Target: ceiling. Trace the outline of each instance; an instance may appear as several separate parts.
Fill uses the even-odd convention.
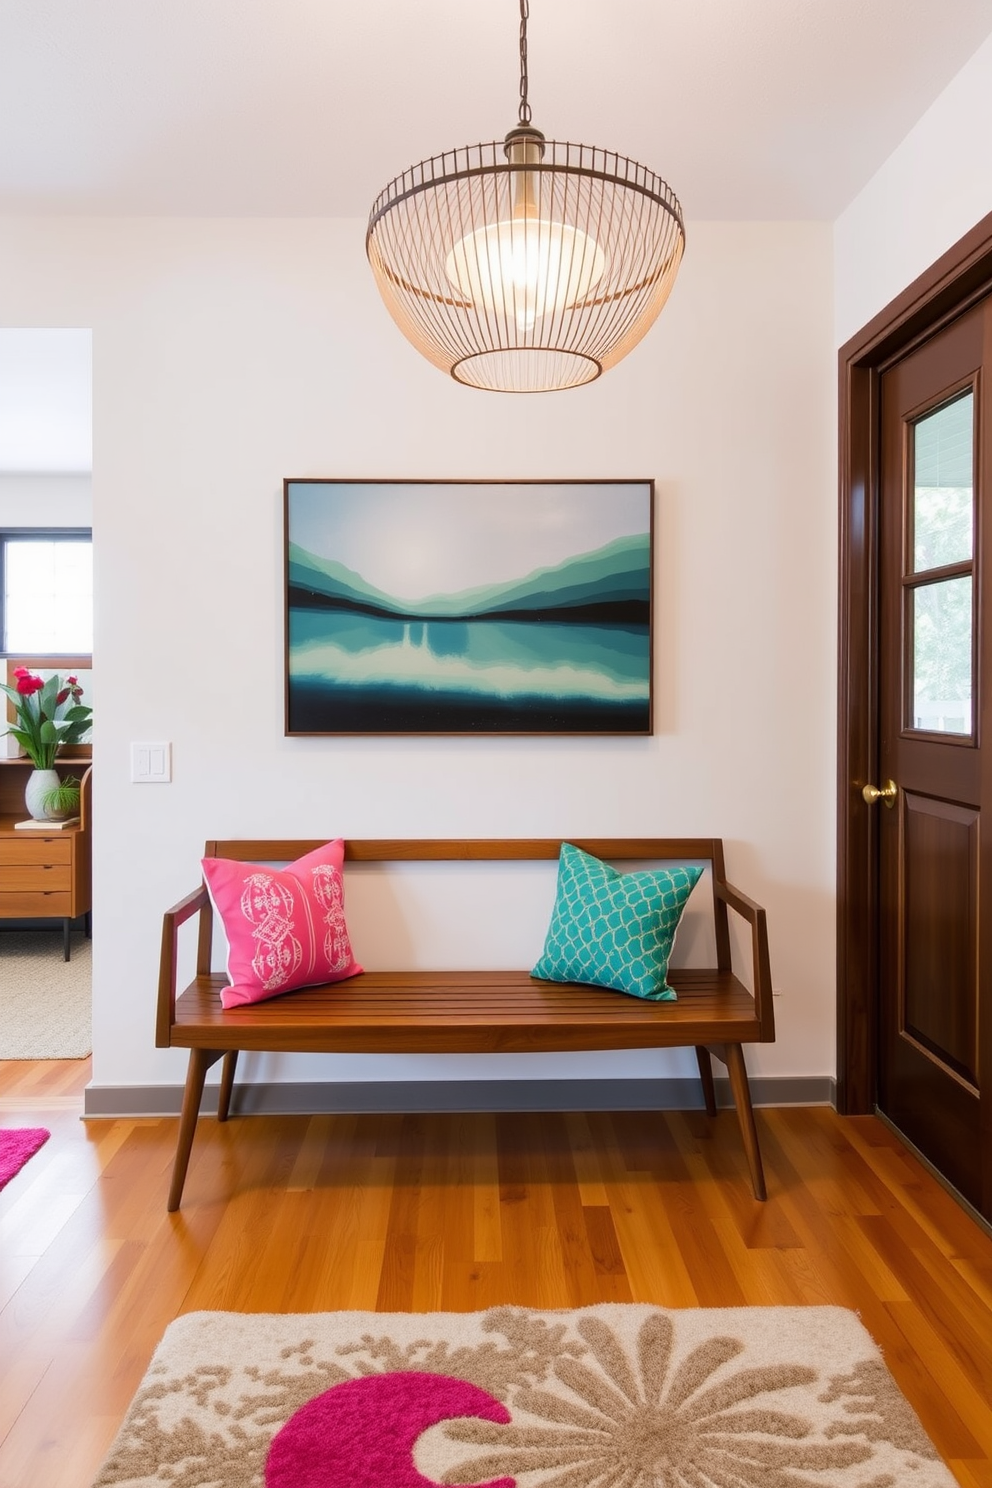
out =
[[[519,0],[275,0],[0,0],[0,214],[43,213],[366,217],[372,199],[391,178],[424,156],[503,135],[517,121]],[[551,138],[593,144],[629,155],[664,177],[682,199],[690,234],[692,219],[835,219],[992,30],[992,0],[619,0],[531,0],[529,31],[530,98],[536,124]],[[0,471],[88,470],[91,441],[90,345],[88,332],[0,330]]]
[[[0,7],[0,212],[364,216],[380,187],[417,159],[457,146],[500,137],[516,122],[518,0],[283,0],[2,0]],[[596,144],[632,156],[668,180],[683,202],[687,219],[834,219],[992,30],[991,0],[531,0],[530,82],[534,121],[551,138]]]

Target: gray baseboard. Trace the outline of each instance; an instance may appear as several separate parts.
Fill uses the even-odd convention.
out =
[[[693,1110],[704,1106],[699,1081],[694,1078],[602,1079],[364,1082],[265,1082],[236,1085],[231,1108],[232,1115],[267,1114],[423,1113],[663,1110]],[[182,1087],[177,1085],[127,1086],[91,1086],[85,1092],[83,1117],[174,1116],[181,1110]],[[751,1077],[752,1102],[757,1106],[836,1105],[836,1082],[833,1077]],[[718,1105],[733,1105],[728,1079],[715,1079]],[[200,1108],[206,1115],[216,1110],[217,1087],[207,1087]]]

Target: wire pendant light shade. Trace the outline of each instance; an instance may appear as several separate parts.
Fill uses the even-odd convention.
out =
[[[383,300],[403,334],[428,360],[463,384],[494,391],[527,392],[568,389],[589,382],[622,359],[652,326],[670,293],[684,251],[684,227],[678,198],[660,177],[628,158],[596,147],[547,141],[530,123],[526,44],[527,0],[521,0],[521,95],[519,124],[502,141],[455,149],[413,166],[383,189],[370,214],[365,248]]]

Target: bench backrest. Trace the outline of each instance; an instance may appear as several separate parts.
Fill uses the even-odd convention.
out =
[[[346,839],[345,860],[376,862],[429,861],[516,861],[555,859],[559,856],[562,839]],[[709,861],[720,879],[724,879],[722,838],[595,838],[568,837],[569,843],[606,860]],[[206,842],[204,856],[226,857],[236,861],[289,862],[323,845],[327,838],[308,840],[218,840]]]
[[[557,860],[562,839],[345,839],[345,863],[480,862]],[[712,877],[715,942],[718,968],[731,970],[731,949],[727,905],[717,888],[726,884],[723,843],[721,838],[569,838],[569,842],[592,855],[610,862],[697,862],[709,865]],[[207,841],[203,856],[225,858],[241,862],[279,863],[293,861],[322,846],[326,839],[244,839]],[[211,906],[207,904],[201,923],[201,952],[198,970],[208,970],[212,935]]]

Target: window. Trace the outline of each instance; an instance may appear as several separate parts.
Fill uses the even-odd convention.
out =
[[[93,654],[93,620],[92,539],[90,529],[0,530],[0,653],[37,656],[68,654],[76,656]]]
[[[973,715],[975,502],[974,469],[975,395],[972,387],[909,423],[912,466],[911,513],[912,572],[904,581],[910,602],[912,695],[910,728],[926,731],[972,736],[974,729]]]

